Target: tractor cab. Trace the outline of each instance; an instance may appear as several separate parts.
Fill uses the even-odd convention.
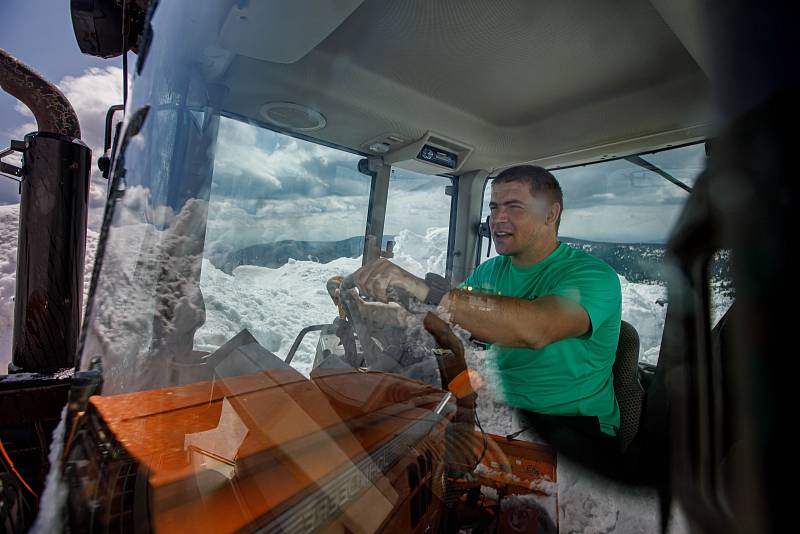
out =
[[[418,276],[437,275],[455,288],[481,263],[497,254],[486,227],[491,178],[520,162],[546,167],[560,181],[565,197],[559,240],[605,260],[621,278],[623,326],[613,372],[622,419],[618,438],[627,465],[617,478],[660,488],[662,518],[669,514],[670,463],[683,452],[698,460],[682,480],[713,480],[698,490],[717,499],[692,520],[712,526],[711,516],[732,519],[728,470],[716,471],[737,433],[732,429],[710,445],[700,438],[708,418],[719,428],[703,388],[720,377],[720,355],[730,347],[726,326],[736,294],[730,251],[735,240],[719,238],[710,220],[722,213],[708,198],[725,198],[709,179],[709,159],[727,148],[710,141],[721,128],[712,93],[712,52],[695,2],[534,2],[319,0],[284,2],[135,1],[129,2],[122,47],[138,51],[124,119],[108,165],[108,199],[65,421],[62,480],[67,490],[62,518],[75,531],[175,530],[324,532],[551,532],[577,529],[573,515],[597,505],[600,489],[576,506],[559,488],[559,451],[546,443],[530,441],[499,393],[491,350],[421,308],[404,310],[402,325],[363,312],[371,297],[353,287],[350,274],[381,257]],[[107,54],[99,29],[106,21],[73,2],[77,41],[87,53]],[[700,432],[670,432],[689,413]],[[702,373],[692,358],[706,349],[715,354]],[[629,510],[619,525],[647,528]],[[712,388],[715,401],[728,402],[730,391]],[[684,375],[688,389],[674,389]]]
[[[433,272],[454,288],[494,251],[484,228],[491,175],[515,163],[528,162],[554,170],[567,198],[561,240],[600,256],[618,271],[627,298],[622,306],[633,338],[622,356],[633,397],[624,403],[626,445],[636,437],[644,396],[638,366],[656,363],[667,301],[664,243],[706,161],[703,141],[713,129],[708,76],[670,23],[676,22],[667,6],[591,4],[580,9],[525,2],[489,7],[479,2],[328,2],[320,0],[288,4],[162,2],[152,7],[139,37],[133,89],[110,173],[108,207],[83,334],[80,371],[96,382],[74,401],[65,467],[73,525],[115,530],[130,521],[158,530],[178,528],[362,531],[486,529],[525,523],[525,531],[550,531],[558,526],[556,453],[549,446],[500,437],[517,432],[511,409],[495,399],[491,355],[468,338],[411,310],[401,327],[362,312],[346,282],[357,268],[383,256],[420,277]],[[116,461],[99,465],[98,450],[107,450]],[[723,264],[719,284],[729,284]]]

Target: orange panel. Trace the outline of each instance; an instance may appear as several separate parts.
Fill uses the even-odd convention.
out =
[[[231,531],[250,526],[265,526],[274,520],[282,524],[315,528],[340,516],[344,524],[357,525],[347,518],[351,505],[370,510],[369,523],[376,529],[407,496],[398,494],[396,484],[382,482],[391,466],[423,443],[440,452],[444,441],[444,429],[456,408],[452,400],[442,416],[431,413],[445,395],[443,391],[400,376],[353,370],[337,370],[318,373],[310,380],[298,379],[295,372],[275,370],[249,375],[137,393],[91,398],[89,410],[97,413],[109,431],[147,473],[152,527],[166,531]]]

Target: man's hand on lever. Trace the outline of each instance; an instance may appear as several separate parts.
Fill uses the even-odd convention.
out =
[[[411,296],[417,301],[429,304],[437,303],[447,292],[449,285],[444,278],[430,274],[423,280],[386,260],[380,259],[362,267],[353,274],[352,279],[357,286],[376,301],[366,302],[359,298],[355,298],[361,317],[370,317],[373,326],[396,325],[409,327],[419,322],[419,316],[413,314],[420,309],[412,307],[407,310]],[[453,332],[447,322],[438,316],[442,309],[426,312],[422,320],[423,326],[434,338],[439,348],[447,350],[439,355],[440,370],[444,387],[459,399],[458,403],[461,410],[466,410],[457,420],[463,420],[471,436],[474,405],[474,392],[480,381],[476,382],[477,375],[471,377],[467,370],[464,348],[461,341]],[[401,302],[403,307],[396,303]]]
[[[392,326],[409,327],[416,321],[413,316],[406,308],[409,298],[424,298],[428,290],[424,281],[385,259],[378,259],[358,269],[352,276],[353,280],[360,290],[371,298],[372,302],[367,302],[357,296],[354,300],[362,317],[368,318],[375,328]]]
[[[385,259],[378,259],[358,269],[353,275],[355,283],[359,288],[373,299],[382,302],[387,302],[391,300],[404,300],[398,297],[404,293],[422,302],[424,301],[428,293],[428,287],[423,279],[417,277],[407,271]]]
[[[355,295],[353,301],[358,309],[359,316],[369,321],[372,328],[378,330],[394,327],[402,327],[406,328],[412,326],[416,320],[413,315],[399,304],[394,302],[385,303],[381,302],[368,302]]]

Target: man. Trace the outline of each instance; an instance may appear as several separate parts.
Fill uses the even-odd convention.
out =
[[[563,208],[562,190],[553,175],[541,167],[517,166],[504,171],[493,180],[490,207],[490,231],[499,256],[482,263],[459,288],[448,291],[441,297],[438,310],[442,317],[470,332],[473,337],[492,345],[490,354],[499,371],[501,395],[508,404],[522,411],[523,417],[548,439],[580,456],[586,452],[586,443],[599,444],[602,449],[613,450],[619,423],[619,408],[614,395],[612,370],[618,341],[621,316],[621,291],[618,277],[611,267],[600,260],[558,241],[557,233]],[[399,288],[422,301],[435,302],[437,289],[387,261],[377,261],[358,270],[355,276],[356,283],[375,299],[386,301],[393,288]]]

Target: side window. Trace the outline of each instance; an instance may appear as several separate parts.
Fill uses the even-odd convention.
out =
[[[394,254],[393,261],[410,272],[421,277],[430,272],[445,276],[448,244],[451,200],[445,188],[453,183],[449,177],[422,174],[401,169],[393,169],[390,180],[384,231],[384,240],[394,240]]]
[[[476,264],[479,264],[493,257],[497,256],[497,252],[494,248],[488,233],[488,228],[486,225],[487,217],[490,212],[489,205],[491,198],[491,179],[487,178],[484,187],[481,215],[481,231],[479,236],[477,252],[477,259]]]
[[[689,196],[688,192],[656,173],[625,159],[620,159],[552,171],[563,189],[564,207],[559,232],[560,241],[599,257],[616,270],[621,281],[623,319],[633,325],[639,333],[641,345],[640,360],[655,364],[658,358],[668,302],[666,285],[665,244],[671,230]],[[638,156],[691,188],[705,165],[704,144],[696,144]],[[731,304],[734,294],[730,273],[729,254],[722,250],[712,263],[712,321],[717,322]],[[486,218],[491,192],[490,181],[484,193],[482,218]],[[487,260],[488,238],[481,238],[480,263]],[[488,257],[496,255],[493,246]]]
[[[734,301],[736,293],[731,270],[731,250],[723,249],[715,255],[709,267],[710,271],[711,289],[711,327],[713,328],[729,309]]]

